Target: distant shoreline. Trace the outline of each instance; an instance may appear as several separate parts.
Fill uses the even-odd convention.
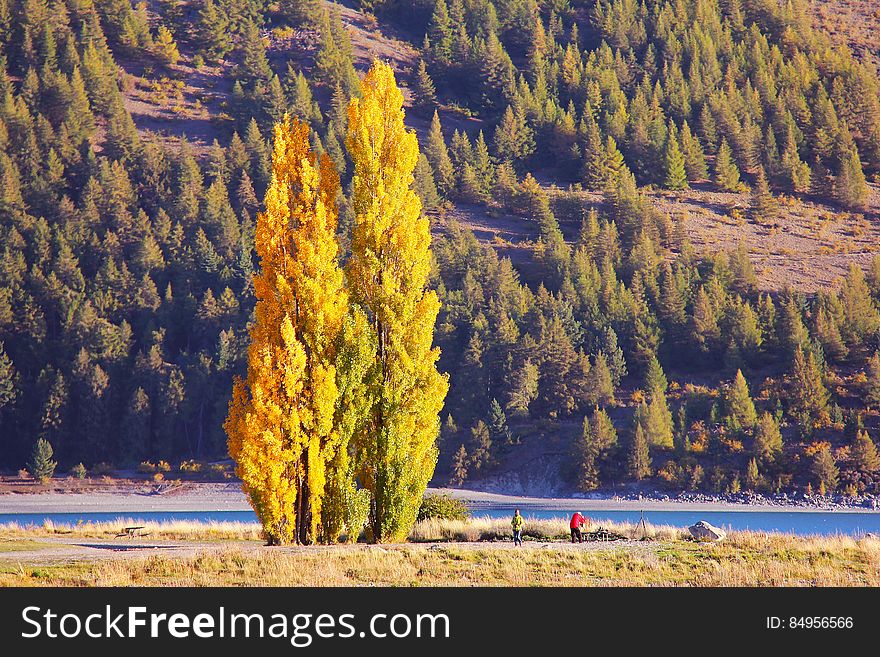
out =
[[[238,483],[186,483],[163,490],[147,486],[78,492],[0,493],[0,514],[108,513],[131,514],[150,512],[192,512],[249,511],[250,507]],[[849,506],[824,500],[799,498],[784,500],[760,497],[751,502],[741,495],[730,499],[691,494],[683,499],[655,493],[650,496],[591,497],[549,498],[512,495],[457,489],[436,488],[428,492],[450,495],[466,502],[476,517],[489,507],[519,507],[526,516],[531,511],[560,511],[610,512],[614,511],[695,512],[799,512],[880,513],[866,506]]]

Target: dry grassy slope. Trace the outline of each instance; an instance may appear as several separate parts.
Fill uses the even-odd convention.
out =
[[[880,65],[880,4],[875,0],[813,0],[811,6],[818,24],[829,32],[838,43],[846,43],[861,59],[873,62],[875,66]]]
[[[745,243],[753,260],[763,289],[776,291],[786,286],[809,292],[832,284],[853,262],[866,267],[880,245],[877,217],[880,212],[880,187],[872,187],[871,207],[867,215],[852,215],[810,200],[783,198],[783,217],[773,226],[755,224],[747,218],[748,194],[731,194],[712,191],[708,185],[680,193],[650,192],[653,202],[666,213],[682,218],[697,250],[712,251]],[[168,75],[151,62],[120,57],[128,107],[139,129],[170,137],[187,136],[200,151],[226,132],[223,108],[231,93],[231,62],[196,69],[192,66],[194,51],[181,39],[181,60]],[[458,204],[445,214],[470,227],[481,241],[492,245],[501,255],[508,256],[527,276],[535,272],[531,254],[536,235],[534,224],[521,218],[467,204]],[[341,17],[350,34],[358,70],[364,71],[375,57],[390,61],[398,72],[400,81],[406,86],[419,53],[406,39],[357,10],[350,1],[340,5]],[[849,0],[817,0],[815,7],[820,20],[839,37],[848,39],[858,51],[860,42],[877,53],[880,12],[874,2],[853,2]],[[283,40],[267,32],[267,51],[277,70],[284,70],[288,59],[310,67],[317,36],[301,32]],[[440,111],[446,133],[458,128],[474,134],[485,127],[482,121],[446,111]],[[423,139],[428,123],[423,117],[409,115],[407,122]],[[567,236],[574,238],[576,225],[562,225]],[[436,230],[443,230],[444,216],[434,222]],[[597,195],[584,194],[586,201],[599,203]]]

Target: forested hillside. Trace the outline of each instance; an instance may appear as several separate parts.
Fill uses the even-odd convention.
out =
[[[346,252],[351,222],[351,163],[344,147],[348,100],[360,93],[358,76],[375,56],[389,61],[409,88],[407,121],[419,134],[421,154],[413,183],[433,224],[435,261],[431,277],[442,303],[436,334],[442,371],[450,373],[436,482],[475,485],[542,464],[558,489],[587,491],[621,482],[710,491],[809,489],[857,494],[878,491],[880,411],[880,276],[877,178],[880,173],[880,86],[870,56],[856,57],[813,22],[818,10],[803,0],[384,0],[339,4],[314,0],[162,0],[134,5],[128,0],[0,0],[0,466],[21,468],[38,437],[49,441],[62,468],[108,462],[122,469],[145,461],[223,458],[227,446],[223,426],[235,374],[244,373],[253,299],[254,227],[269,181],[272,126],[289,113],[309,123],[314,150],[327,153],[341,173],[339,242]]]

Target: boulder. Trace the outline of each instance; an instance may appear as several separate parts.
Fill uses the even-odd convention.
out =
[[[726,532],[720,528],[716,527],[705,521],[699,521],[688,528],[691,535],[698,541],[720,541],[724,539],[726,535]]]

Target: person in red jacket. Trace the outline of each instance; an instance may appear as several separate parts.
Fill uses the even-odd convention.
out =
[[[572,517],[570,522],[571,538],[571,542],[574,543],[576,538],[578,543],[581,543],[583,539],[581,528],[586,525],[586,519],[580,512],[576,512]]]

